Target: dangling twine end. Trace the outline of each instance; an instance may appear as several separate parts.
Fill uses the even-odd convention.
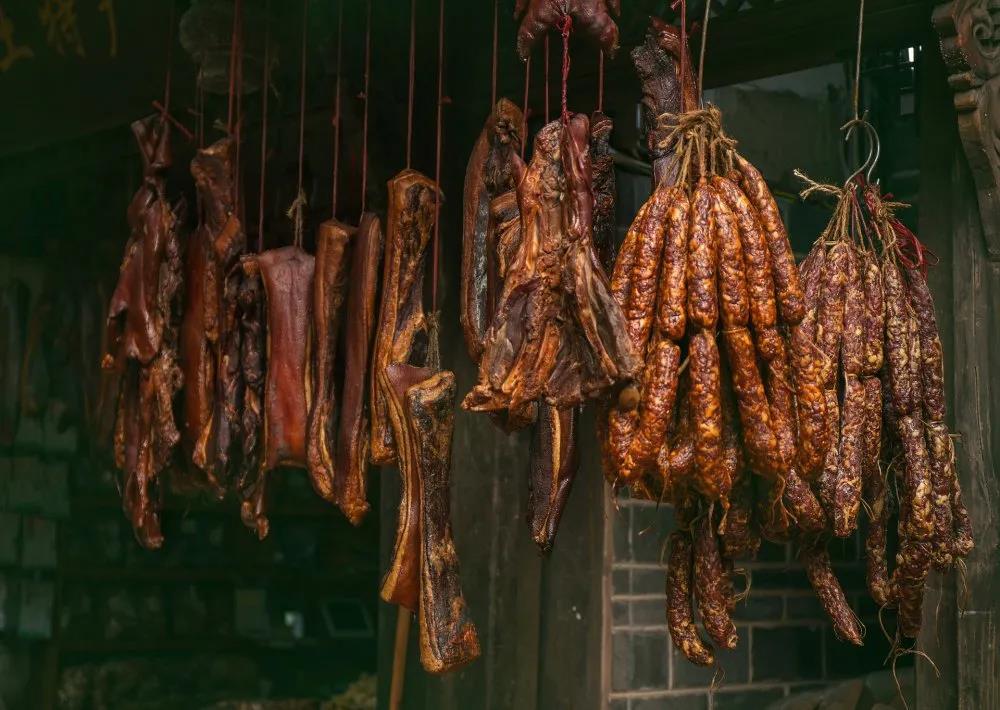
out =
[[[428,347],[424,366],[436,371],[441,369],[441,360],[439,336],[440,330],[440,311],[434,311],[426,316],[427,331],[428,337]]]
[[[801,199],[807,199],[814,194],[824,194],[833,196],[840,200],[844,192],[843,188],[835,185],[820,183],[812,179],[801,170],[796,168],[793,172],[793,175],[806,183],[806,187],[799,194]]]
[[[300,188],[296,197],[286,212],[288,218],[293,220],[294,228],[294,241],[297,246],[301,246],[303,233],[304,211],[307,204],[307,200],[305,192]]]

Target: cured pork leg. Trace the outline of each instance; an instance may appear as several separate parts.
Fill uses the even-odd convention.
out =
[[[419,486],[420,560],[420,600],[419,605],[421,661],[424,668],[431,673],[444,673],[458,669],[479,657],[480,648],[477,630],[470,619],[460,583],[459,564],[452,534],[450,515],[450,468],[456,394],[454,373],[442,371],[408,388],[405,396],[406,420],[414,446]]]
[[[241,505],[241,518],[246,526],[266,535],[266,526],[258,529],[258,521],[266,522],[264,492],[263,488],[264,478],[261,463],[261,443],[265,373],[265,356],[266,342],[265,335],[264,288],[255,255],[247,255],[241,258],[242,277],[239,290],[240,366],[245,387],[243,412],[241,421],[243,434],[241,475],[237,483],[238,490],[243,501]]]
[[[313,381],[315,389],[309,416],[309,430],[307,448],[308,472],[313,488],[320,497],[330,502],[336,502],[335,436],[336,418],[336,396],[334,380],[334,368],[342,307],[346,293],[346,282],[350,243],[357,232],[354,228],[334,220],[328,220],[320,225],[317,235],[313,312],[314,318],[313,330],[315,338],[313,369]]]
[[[426,334],[427,325],[423,305],[424,274],[427,248],[433,230],[435,214],[435,186],[433,181],[418,172],[406,169],[388,182],[388,223],[382,282],[382,297],[373,357],[371,379],[371,460],[377,465],[388,465],[396,460],[397,453],[389,420],[387,400],[391,386],[386,371],[391,363],[423,362],[426,339],[418,340],[418,336]]]
[[[374,213],[364,213],[360,221],[351,260],[346,316],[344,385],[342,396],[336,458],[335,495],[337,504],[351,523],[357,526],[370,508],[366,498],[366,486],[369,451],[369,419],[366,383],[375,335],[375,308],[383,246],[383,235],[379,218]]]
[[[608,274],[614,262],[616,229],[615,218],[616,192],[617,191],[613,157],[610,144],[610,136],[613,130],[613,123],[609,117],[600,112],[595,112],[590,118],[590,148],[592,164],[594,200],[593,223],[593,240],[602,265]]]
[[[380,597],[388,603],[396,604],[416,613],[419,605],[421,572],[420,567],[420,456],[412,429],[408,423],[406,396],[409,389],[433,376],[433,369],[402,364],[390,364],[385,375],[388,384],[387,411],[395,437],[402,487],[396,536],[391,564],[381,584]]]

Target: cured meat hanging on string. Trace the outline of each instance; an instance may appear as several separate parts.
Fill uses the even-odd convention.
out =
[[[303,158],[307,22],[305,2],[303,6],[301,54],[298,193],[288,212],[294,227],[294,241],[292,245],[267,250],[242,259],[242,272],[247,280],[259,279],[263,287],[263,333],[266,367],[260,403],[262,415],[259,422],[260,451],[258,469],[248,472],[242,491],[241,518],[262,539],[270,532],[267,514],[268,474],[280,466],[307,468],[314,488],[320,496],[327,499],[328,483],[322,472],[309,468],[309,416],[316,393],[314,318],[316,259],[302,248],[306,201],[303,189]],[[342,261],[335,245],[326,256],[323,277],[328,279],[320,293],[324,296],[324,313],[330,313],[325,298],[328,289],[335,292],[341,280],[337,273]]]
[[[515,8],[515,19],[521,18],[517,39],[517,50],[522,59],[527,59],[538,42],[550,31],[569,21],[580,31],[595,42],[610,56],[614,56],[618,48],[619,30],[613,18],[620,15],[620,0],[517,0]]]
[[[372,459],[377,462],[397,462],[403,483],[396,539],[390,564],[379,592],[383,600],[399,605],[390,706],[400,706],[411,612],[419,612],[421,663],[427,672],[442,673],[455,670],[476,659],[480,653],[478,634],[469,617],[460,584],[458,562],[450,524],[450,465],[455,393],[454,373],[441,369],[437,326],[440,207],[443,197],[440,188],[444,86],[444,1],[439,6],[437,125],[435,181],[409,168],[414,98],[412,81],[408,117],[407,168],[389,182],[388,243],[385,256],[381,313],[372,367]],[[428,245],[431,249],[431,315],[423,311],[424,267]],[[410,76],[414,75],[415,6],[411,6]]]
[[[178,232],[183,218],[183,204],[171,205],[167,198],[164,174],[171,164],[170,131],[163,115],[153,115],[131,125],[143,160],[143,180],[128,208],[130,235],[116,287],[108,310],[106,348],[101,366],[118,381],[117,410],[114,432],[114,462],[125,478],[122,488],[123,506],[140,544],[148,548],[159,548],[163,541],[159,518],[160,476],[169,464],[180,435],[174,420],[173,400],[184,379],[177,364],[177,335],[176,298],[182,277]]]
[[[346,310],[344,384],[341,405],[336,458],[335,493],[337,504],[351,523],[359,524],[369,508],[366,498],[368,464],[370,456],[370,410],[373,401],[367,396],[370,367],[374,366],[373,350],[377,326],[375,318],[379,277],[384,243],[381,222],[376,214],[366,211],[367,172],[368,104],[371,46],[370,32],[366,32],[363,86],[364,113],[363,120],[361,200],[361,215],[352,252]],[[336,205],[340,134],[340,79],[339,62],[342,33],[343,2],[341,2],[338,29],[338,77],[335,104],[336,121],[333,202],[335,212]]]

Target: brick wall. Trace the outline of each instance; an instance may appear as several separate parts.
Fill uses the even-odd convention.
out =
[[[739,604],[735,615],[740,641],[735,651],[717,653],[720,671],[692,666],[671,644],[665,623],[665,566],[660,562],[664,541],[673,528],[673,509],[647,501],[629,499],[626,493],[609,505],[610,531],[609,640],[610,686],[609,707],[613,710],[737,710],[761,708],[794,692],[813,689],[882,669],[890,647],[880,628],[876,609],[864,590],[864,567],[857,538],[830,543],[836,571],[855,610],[859,612],[867,629],[865,646],[857,649],[837,641],[790,545],[764,543],[756,560],[738,564],[745,568],[752,586],[748,599]]]

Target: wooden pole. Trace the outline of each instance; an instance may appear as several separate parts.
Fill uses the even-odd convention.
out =
[[[399,710],[402,706],[406,666],[406,661],[409,633],[412,617],[412,613],[401,605],[398,610],[393,659],[389,706],[390,710]]]

